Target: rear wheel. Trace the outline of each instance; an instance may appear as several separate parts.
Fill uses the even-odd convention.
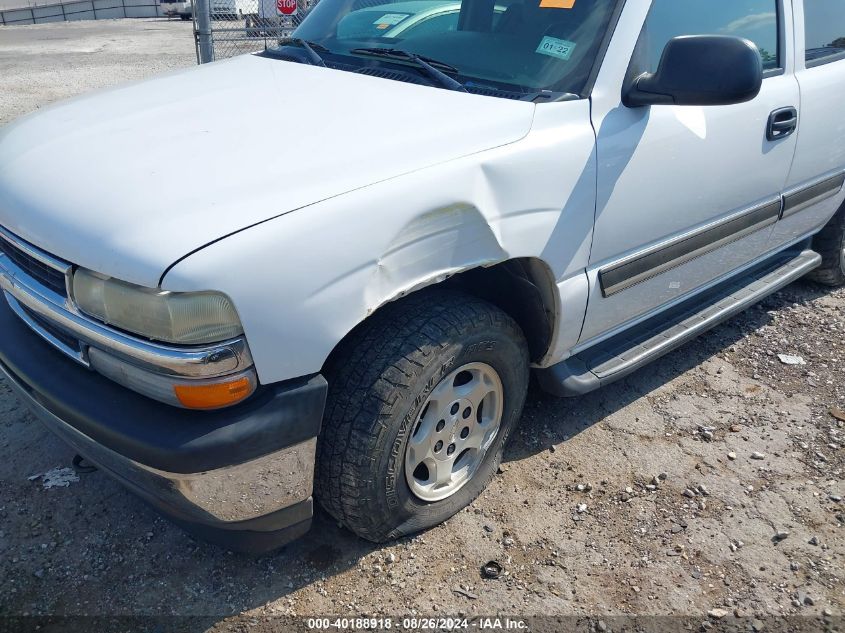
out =
[[[822,255],[822,265],[809,274],[809,278],[820,283],[831,286],[840,286],[845,285],[845,203],[820,233],[813,238],[813,249]]]
[[[329,513],[365,539],[380,541],[419,531],[442,522],[473,501],[489,483],[501,459],[504,444],[518,421],[524,402],[529,376],[527,344],[520,329],[508,315],[484,301],[456,292],[436,290],[422,292],[383,308],[346,341],[328,366],[329,393],[323,432],[318,442],[315,495]]]

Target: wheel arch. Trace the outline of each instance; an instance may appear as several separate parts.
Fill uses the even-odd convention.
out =
[[[455,290],[484,300],[498,307],[516,321],[526,337],[532,362],[537,362],[548,353],[553,343],[556,325],[559,317],[558,310],[559,303],[557,287],[552,270],[546,262],[537,257],[519,257],[509,259],[490,265],[471,267],[452,274],[446,278],[437,277],[415,287],[410,291],[392,297],[373,310],[337,343],[325,361],[324,368],[331,365],[344,347],[344,343],[386,306],[436,288]]]

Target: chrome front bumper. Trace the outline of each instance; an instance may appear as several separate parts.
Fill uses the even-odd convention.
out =
[[[0,365],[0,373],[5,375],[16,394],[49,430],[53,432],[80,454],[117,479],[141,496],[160,506],[166,507],[175,518],[225,529],[233,524],[265,516],[284,508],[309,499],[312,493],[312,484],[316,437],[241,464],[198,473],[173,473],[146,466],[113,451],[66,423],[44,407],[23,388],[14,377]]]
[[[259,552],[274,549],[308,531],[312,515],[312,487],[316,441],[322,417],[327,385],[319,375],[267,387],[245,404],[213,413],[185,411],[151,401],[80,367],[40,343],[7,306],[0,306],[0,373],[19,398],[47,428],[75,450],[175,522],[205,538],[236,550]]]
[[[132,337],[93,320],[76,310],[69,289],[65,297],[59,273],[70,279],[71,266],[0,229],[0,350],[0,372],[23,402],[52,431],[76,451],[183,527],[235,550],[269,551],[304,533],[310,527],[315,450],[328,384],[319,374],[263,386],[241,404],[212,411],[193,411],[158,402],[124,387],[91,369],[88,352],[99,348],[133,364],[159,373],[198,380],[253,366],[248,347],[242,338],[207,347],[170,347]],[[8,250],[9,243],[19,250]]]

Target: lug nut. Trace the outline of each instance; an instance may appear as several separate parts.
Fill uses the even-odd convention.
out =
[[[447,449],[447,455],[451,455],[454,453],[456,446],[455,448],[455,444],[450,444]]]
[[[460,438],[464,439],[469,435],[469,431],[470,431],[469,427],[465,427],[461,430],[460,434]]]
[[[443,445],[443,441],[442,440],[438,440],[434,447],[434,452],[438,452],[442,449]]]
[[[439,420],[436,426],[436,432],[440,432],[444,429],[445,425],[445,421],[443,420]]]
[[[450,411],[452,415],[458,414],[457,413],[459,409],[459,405],[458,403],[454,403],[452,406]]]
[[[463,412],[463,418],[466,419],[470,417],[472,412],[471,408],[469,407],[467,407]]]

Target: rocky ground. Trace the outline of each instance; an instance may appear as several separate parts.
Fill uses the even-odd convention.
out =
[[[32,620],[32,616],[146,616],[153,630],[269,631],[289,616],[361,615],[418,616],[567,616],[567,620],[536,620],[537,629],[616,630],[627,626],[635,614],[642,630],[661,630],[673,623],[694,630],[734,621],[741,630],[775,630],[785,614],[792,628],[841,630],[845,594],[843,474],[845,434],[845,292],[801,281],[618,384],[576,400],[557,400],[532,389],[521,425],[490,488],[470,508],[429,532],[384,546],[363,542],[320,513],[310,534],[271,557],[255,558],[230,553],[190,538],[99,472],[56,479],[43,473],[71,466],[72,452],[44,430],[0,382],[0,592],[0,616],[28,616],[0,621],[12,629],[36,623],[44,630],[64,630],[69,621]],[[29,86],[0,73],[0,121],[52,100],[53,91],[27,103]],[[104,51],[94,48],[85,62],[92,78],[74,84],[84,90],[101,80],[94,71]],[[0,27],[0,66],[9,67],[9,39]],[[190,62],[191,45],[184,50],[155,66]],[[491,560],[502,568],[498,578],[485,578],[481,568]],[[76,46],[73,31],[68,31],[68,47]]]

